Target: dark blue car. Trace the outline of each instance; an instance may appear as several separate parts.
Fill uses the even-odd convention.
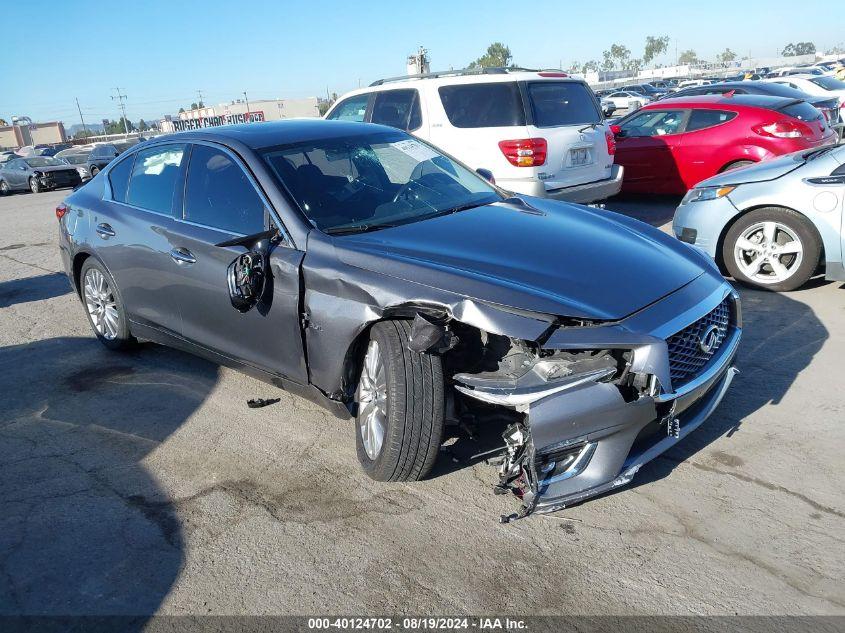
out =
[[[182,133],[145,142],[117,158],[59,207],[62,258],[97,337],[110,349],[122,349],[144,339],[178,347],[237,368],[328,407],[339,417],[353,419],[359,460],[370,477],[387,482],[425,478],[437,458],[445,427],[470,418],[499,429],[503,443],[487,455],[499,463],[499,491],[514,490],[522,501],[522,513],[551,510],[627,483],[640,466],[684,438],[715,409],[731,381],[741,325],[738,297],[706,255],[642,223],[598,209],[510,194],[430,145],[395,129],[360,123],[306,120],[233,126]]]

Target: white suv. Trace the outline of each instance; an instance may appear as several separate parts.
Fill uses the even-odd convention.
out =
[[[338,100],[326,115],[327,119],[371,122],[403,129],[435,145],[475,169],[489,169],[500,187],[517,193],[582,203],[605,199],[619,192],[622,183],[623,167],[614,164],[615,140],[603,119],[599,102],[587,84],[560,72],[486,69],[482,71],[454,71],[378,81],[367,88],[352,91]]]

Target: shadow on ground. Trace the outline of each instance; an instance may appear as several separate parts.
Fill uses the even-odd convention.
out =
[[[628,216],[658,227],[671,222],[675,211],[681,200],[680,196],[654,195],[621,194],[605,201],[605,209]]]
[[[38,276],[23,278],[0,282],[0,308],[5,308],[20,304],[54,298],[71,292],[71,287],[66,275],[62,273],[50,273]]]
[[[184,559],[181,525],[167,498],[142,461],[197,409],[217,382],[219,367],[177,351],[150,345],[125,355],[107,351],[93,338],[63,337],[0,349],[0,381],[3,403],[0,420],[0,614],[57,615],[154,614],[177,577]]]

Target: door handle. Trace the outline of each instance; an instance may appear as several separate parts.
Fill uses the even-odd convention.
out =
[[[196,259],[190,251],[184,248],[181,247],[172,249],[170,252],[170,257],[178,264],[192,264],[196,262]]]
[[[96,228],[96,232],[101,238],[105,239],[115,236],[115,232],[112,228],[108,223],[99,223]]]

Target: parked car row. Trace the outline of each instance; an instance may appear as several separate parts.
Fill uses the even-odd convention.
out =
[[[21,150],[14,152],[4,152],[4,160],[0,161],[0,195],[5,195],[19,191],[28,191],[33,193],[65,187],[74,187],[90,179],[113,160],[139,141],[131,139],[130,140],[96,144],[92,146],[51,146],[49,152],[24,152],[25,156],[21,156]]]

